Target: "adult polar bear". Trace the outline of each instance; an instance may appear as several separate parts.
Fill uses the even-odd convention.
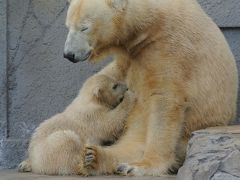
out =
[[[176,165],[179,159],[184,157],[187,142],[192,131],[210,126],[225,125],[235,118],[238,83],[236,64],[233,56],[220,30],[204,12],[195,0],[71,0],[66,22],[69,32],[65,45],[64,56],[73,62],[88,60],[93,62],[111,54],[115,54],[115,60],[101,72],[119,80],[125,80],[131,90],[135,92],[138,98],[137,104],[127,119],[127,131],[115,145],[108,147],[86,146],[85,166],[91,174],[112,173],[116,170],[119,174],[128,175],[160,175],[166,173],[171,167]]]

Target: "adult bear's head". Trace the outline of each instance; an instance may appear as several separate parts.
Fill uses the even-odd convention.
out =
[[[96,59],[107,49],[110,47],[117,46],[122,40],[123,34],[126,33],[123,29],[124,23],[124,15],[128,4],[128,0],[71,0],[70,5],[68,11],[66,22],[66,26],[68,27],[69,31],[65,45],[64,52],[64,57],[75,63],[82,61]]]

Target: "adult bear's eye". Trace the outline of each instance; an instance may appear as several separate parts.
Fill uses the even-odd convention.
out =
[[[118,86],[118,84],[115,84],[112,89],[116,90]]]
[[[82,27],[81,30],[81,32],[83,32],[89,29],[87,28],[89,27]]]

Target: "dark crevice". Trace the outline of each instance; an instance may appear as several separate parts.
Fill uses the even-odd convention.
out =
[[[240,27],[220,27],[220,29],[224,31],[227,30],[239,31],[240,29]]]
[[[9,88],[9,83],[8,74],[9,60],[8,62],[9,57],[8,44],[9,44],[8,42],[9,38],[8,27],[8,0],[6,0],[6,139],[10,138],[9,137],[10,132],[9,131],[10,127],[9,122],[9,90],[8,92]]]

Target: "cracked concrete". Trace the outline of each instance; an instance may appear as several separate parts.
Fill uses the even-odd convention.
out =
[[[24,153],[26,149],[28,140],[35,128],[44,120],[57,113],[62,111],[74,98],[85,79],[94,73],[100,70],[106,62],[92,66],[86,62],[79,64],[73,64],[62,58],[63,48],[67,32],[65,25],[65,19],[67,8],[67,0],[0,0],[0,99],[0,168],[14,168],[24,157]],[[224,33],[238,62],[240,61],[240,21],[238,17],[240,16],[240,0],[231,0],[227,1],[221,0],[199,0],[204,8],[211,17],[221,26]]]

